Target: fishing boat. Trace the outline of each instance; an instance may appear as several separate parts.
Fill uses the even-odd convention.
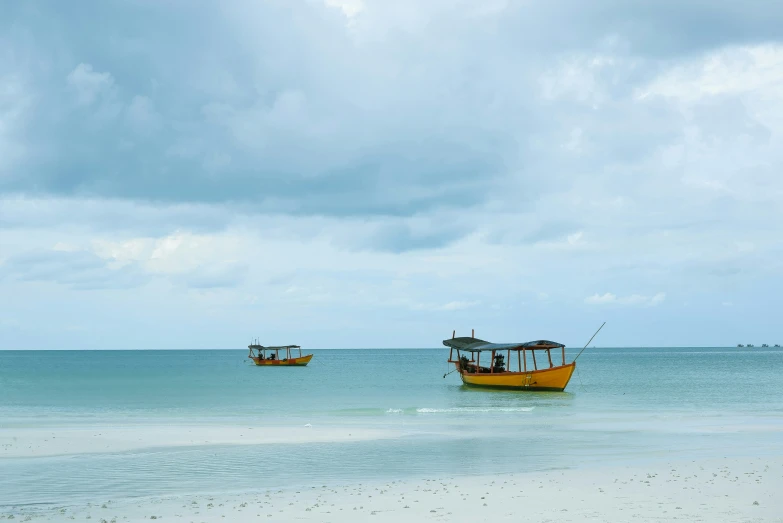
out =
[[[302,355],[301,347],[297,345],[273,346],[264,346],[257,344],[252,344],[248,346],[249,350],[249,357],[257,366],[306,366],[314,356],[311,354]],[[298,350],[298,355],[291,354],[294,350]],[[283,357],[281,359],[281,352]]]
[[[454,332],[451,339],[443,340],[443,344],[450,348],[448,363],[454,363],[464,384],[469,386],[499,389],[530,391],[562,391],[566,388],[575,369],[575,360],[566,364],[565,345],[552,341],[544,340],[516,343],[492,343],[472,337],[456,337]],[[553,350],[557,359],[562,360],[557,365],[553,359]],[[538,359],[542,359],[542,366],[538,366]]]

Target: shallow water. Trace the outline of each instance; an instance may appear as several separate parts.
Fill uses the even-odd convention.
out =
[[[126,426],[130,432],[156,426],[265,427],[309,427],[314,433],[326,427],[350,428],[358,433],[371,429],[385,435],[358,442],[310,442],[256,445],[164,446],[129,451],[30,458],[0,458],[0,504],[68,503],[154,495],[361,482],[365,480],[494,473],[580,467],[677,457],[779,454],[783,445],[783,353],[780,349],[654,348],[646,349],[589,349],[578,359],[578,369],[565,393],[524,393],[463,388],[456,373],[446,377],[448,349],[315,351],[313,362],[306,368],[259,368],[252,365],[243,351],[0,351],[0,429],[21,434],[32,428]]]

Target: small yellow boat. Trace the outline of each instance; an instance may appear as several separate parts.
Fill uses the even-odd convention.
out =
[[[278,346],[264,346],[256,344],[252,344],[248,346],[249,350],[249,358],[258,366],[306,366],[314,356],[311,354],[302,355],[301,347],[296,345]],[[292,355],[293,349],[298,349],[298,355]],[[284,354],[281,359],[281,352]]]
[[[566,364],[564,344],[543,340],[520,343],[492,343],[473,337],[456,337],[442,342],[450,348],[449,363],[454,363],[465,385],[497,389],[532,391],[562,391],[566,388],[575,369],[575,361]],[[553,360],[552,351],[561,356],[562,362],[556,365]],[[542,367],[538,368],[537,359],[542,359]],[[484,355],[485,366],[480,365]]]

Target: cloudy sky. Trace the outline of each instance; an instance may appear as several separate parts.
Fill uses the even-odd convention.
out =
[[[5,2],[0,20],[0,348],[241,348],[255,335],[267,343],[299,343],[307,347],[436,347],[454,329],[498,342],[545,338],[579,346],[605,320],[597,346],[783,344],[783,4],[777,1],[679,0],[265,0],[108,0]]]

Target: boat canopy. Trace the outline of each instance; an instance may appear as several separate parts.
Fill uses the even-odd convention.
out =
[[[297,345],[275,346],[265,346],[254,344],[252,344],[247,347],[251,349],[262,350],[284,350],[294,348],[301,348]]]
[[[524,349],[539,350],[565,347],[565,345],[556,342],[545,340],[541,340],[516,343],[492,343],[479,339],[471,337],[458,337],[450,339],[443,340],[443,344],[451,348],[469,352],[477,352],[499,350],[520,350]]]

